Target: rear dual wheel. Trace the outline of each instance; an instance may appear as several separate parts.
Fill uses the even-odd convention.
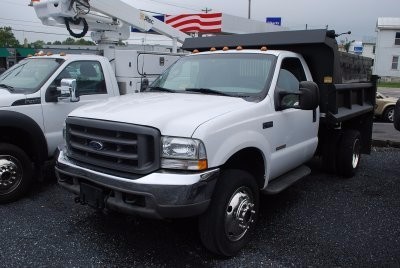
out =
[[[346,177],[350,177],[354,176],[359,165],[361,157],[361,143],[360,132],[355,130],[346,130],[342,135],[340,140],[338,152],[337,157],[337,171],[339,175]]]

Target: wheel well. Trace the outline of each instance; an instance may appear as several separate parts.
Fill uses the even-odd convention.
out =
[[[25,130],[13,127],[0,127],[0,142],[3,142],[12,144],[19,147],[20,148],[27,154],[32,161],[37,162],[39,161],[39,155],[38,157],[39,152],[36,152],[33,145],[35,141],[34,141],[32,136],[26,131]]]
[[[394,110],[395,105],[393,104],[389,104],[391,105],[387,105],[384,109],[382,113],[383,115],[389,108],[393,108]]]
[[[262,153],[259,149],[255,148],[246,148],[239,151],[230,157],[226,163],[221,167],[224,169],[239,169],[244,170],[248,172],[253,175],[256,180],[259,187],[262,188],[264,185],[265,177],[264,179],[265,171],[265,167],[264,158]]]

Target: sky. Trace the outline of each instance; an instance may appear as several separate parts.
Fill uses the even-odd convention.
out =
[[[291,0],[203,0],[199,1],[181,0],[121,0],[139,9],[167,14],[202,13],[202,9],[208,8],[215,12],[220,12],[247,18],[249,5],[251,9],[251,18],[255,20],[264,21],[266,17],[282,17],[282,26],[295,30],[305,29],[307,24],[308,29],[319,29],[327,27],[334,30],[338,33],[352,31],[352,35],[346,36],[349,40],[355,40],[359,41],[376,36],[375,28],[378,17],[400,17],[400,0]],[[15,35],[21,43],[26,37],[30,43],[37,40],[52,41],[58,40],[62,41],[69,37],[67,30],[62,28],[43,26],[37,17],[33,8],[28,6],[30,0],[0,0],[0,26],[11,26]],[[131,34],[129,43],[150,42],[169,45],[170,41],[162,36]]]

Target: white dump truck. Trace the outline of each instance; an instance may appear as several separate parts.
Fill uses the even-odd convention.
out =
[[[339,54],[334,31],[312,30],[208,37],[187,39],[182,47],[194,53],[181,58],[141,93],[113,98],[74,110],[67,118],[65,131],[66,145],[61,149],[55,166],[59,184],[76,195],[75,201],[99,209],[106,209],[158,219],[188,217],[198,217],[201,240],[208,249],[218,254],[229,256],[235,255],[249,240],[257,219],[260,194],[276,194],[310,173],[310,169],[306,164],[313,156],[319,156],[327,170],[345,177],[353,177],[359,165],[361,154],[370,152],[376,85],[375,77],[369,77],[371,62],[363,58]]]

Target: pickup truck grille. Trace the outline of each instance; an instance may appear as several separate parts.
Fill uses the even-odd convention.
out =
[[[66,138],[68,150],[68,157],[72,158],[85,166],[88,165],[95,170],[115,175],[123,176],[127,173],[141,175],[150,173],[160,167],[160,132],[153,128],[123,123],[80,118],[68,117],[66,121]]]

